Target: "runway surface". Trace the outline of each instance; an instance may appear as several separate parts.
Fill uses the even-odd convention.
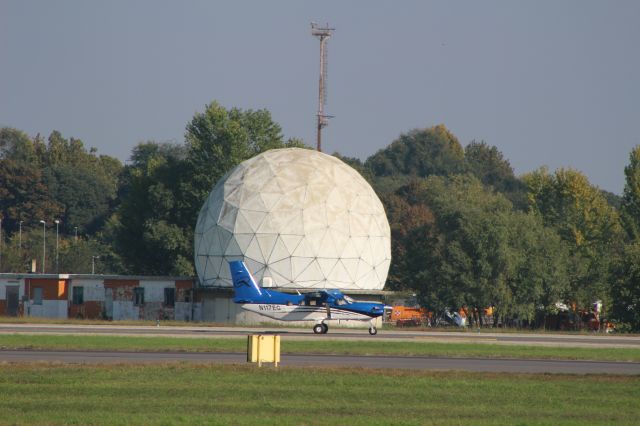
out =
[[[244,338],[247,334],[276,333],[291,339],[329,339],[411,341],[473,342],[480,343],[585,347],[619,347],[640,348],[640,336],[568,334],[498,333],[464,331],[417,331],[379,330],[378,335],[372,337],[363,329],[331,328],[327,335],[314,335],[310,329],[296,328],[240,327],[182,327],[160,326],[80,325],[0,324],[0,334],[66,334],[89,335],[103,334],[108,335],[131,335],[211,338],[230,337]]]
[[[316,367],[341,367],[387,369],[432,370],[456,370],[478,372],[593,374],[640,375],[640,363],[618,362],[494,359],[422,357],[374,356],[301,355],[285,355],[281,355],[281,366]],[[52,362],[89,364],[189,362],[202,363],[226,363],[241,364],[246,363],[246,353],[189,353],[167,352],[151,353],[131,352],[75,351],[46,351],[0,350],[0,362]]]

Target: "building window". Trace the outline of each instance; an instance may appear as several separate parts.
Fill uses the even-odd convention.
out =
[[[79,305],[84,303],[83,294],[83,288],[85,287],[73,287],[72,299],[72,303],[75,305]]]
[[[40,287],[35,287],[33,290],[33,300],[34,305],[42,305],[42,303],[43,289]]]
[[[165,288],[164,291],[164,305],[168,307],[174,307],[175,303],[175,288]]]
[[[140,306],[144,305],[144,288],[142,287],[135,287],[134,290],[134,305],[136,306]]]

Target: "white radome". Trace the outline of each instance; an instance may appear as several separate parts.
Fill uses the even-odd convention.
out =
[[[244,260],[256,279],[264,285],[288,288],[336,288],[348,290],[381,290],[385,283],[390,263],[390,230],[383,206],[372,188],[357,171],[336,158],[313,150],[293,148],[268,151],[241,163],[218,182],[201,209],[195,231],[195,265],[202,285],[232,287],[228,264],[230,260]]]

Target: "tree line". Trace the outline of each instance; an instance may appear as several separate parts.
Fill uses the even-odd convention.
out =
[[[558,311],[558,302],[584,308],[601,299],[608,317],[617,319],[621,328],[640,329],[640,145],[633,149],[625,169],[626,183],[622,197],[601,190],[590,183],[585,175],[574,169],[549,170],[543,167],[519,177],[498,149],[482,141],[472,141],[465,146],[443,125],[433,127],[411,130],[363,161],[333,153],[359,171],[372,185],[385,205],[392,232],[392,262],[386,289],[415,292],[422,305],[432,310],[493,307],[496,318],[537,324]],[[39,135],[31,137],[16,128],[0,128],[0,272],[27,272],[36,258],[36,271],[68,273],[104,273],[193,276],[193,232],[199,209],[217,180],[239,163],[267,149],[305,146],[300,139],[286,138],[267,110],[228,109],[214,101],[187,123],[184,144],[144,141],[133,148],[128,164],[86,148],[82,141],[53,131],[46,140]]]

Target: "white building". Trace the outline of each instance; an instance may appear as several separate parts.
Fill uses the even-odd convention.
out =
[[[0,315],[9,316],[26,316],[52,318],[79,318],[125,320],[145,319],[150,320],[173,320],[200,321],[202,304],[198,299],[194,278],[188,277],[161,277],[66,274],[0,274]]]
[[[267,151],[240,164],[218,182],[201,209],[195,231],[195,266],[203,287],[232,287],[228,264],[229,260],[243,260],[256,279],[279,288],[337,288],[343,290],[383,290],[391,260],[390,229],[383,206],[371,187],[358,172],[335,157],[309,149],[290,148]]]

